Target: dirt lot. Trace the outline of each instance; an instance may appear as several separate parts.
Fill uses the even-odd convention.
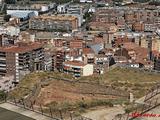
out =
[[[73,77],[66,74],[55,72],[46,72],[32,73],[24,78],[17,87],[17,88],[10,93],[10,95],[16,97],[17,99],[24,98],[33,91],[36,85],[40,84],[40,91],[35,96],[35,106],[42,105],[46,108],[50,107],[54,108],[54,111],[61,109],[65,111],[69,110],[70,111],[78,111],[78,113],[83,113],[88,109],[97,106],[111,106],[117,104],[123,104],[128,105],[128,97],[126,97],[129,92],[133,92],[134,98],[139,98],[145,95],[146,91],[149,89],[159,81],[160,75],[131,69],[115,68],[106,73],[102,75],[95,75],[87,77],[82,77],[78,79],[74,79]],[[71,80],[70,82],[63,79]],[[49,109],[45,111],[49,113]],[[103,112],[102,116],[104,116],[105,112]],[[115,96],[116,93],[119,96]],[[46,83],[42,85],[41,83]],[[101,116],[101,111],[100,114]]]
[[[125,112],[123,107],[119,106],[115,106],[117,107],[107,108],[98,108],[94,110],[88,111],[82,115],[89,118],[91,118],[93,120],[112,120],[113,119],[115,115],[122,114]]]
[[[46,105],[52,102],[55,102],[60,103],[65,101],[66,102],[75,103],[82,100],[87,101],[95,99],[115,99],[119,97],[107,95],[97,94],[95,93],[106,93],[104,92],[108,89],[99,85],[94,84],[80,83],[73,83],[62,81],[56,80],[52,80],[49,85],[42,88],[40,93],[36,101],[39,105],[40,104]],[[93,94],[90,94],[91,93]]]

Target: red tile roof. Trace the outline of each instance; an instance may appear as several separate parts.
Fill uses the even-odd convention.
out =
[[[104,41],[105,40],[101,37],[95,37],[94,39],[94,43],[103,43]]]
[[[83,54],[87,55],[86,54],[94,53],[94,51],[90,48],[83,48],[82,50]]]
[[[87,64],[82,63],[84,62],[76,61],[67,61],[63,63],[66,65],[79,66],[85,66]]]
[[[124,43],[123,46],[125,48],[128,50],[132,50],[135,51],[136,55],[136,60],[135,61],[139,63],[145,64],[146,62],[146,60],[148,56],[148,52],[147,48],[143,48],[138,46],[137,44],[133,43]]]
[[[9,47],[0,47],[0,51],[5,52],[18,53],[22,53],[31,51],[35,49],[37,49],[43,46],[43,44],[36,42],[28,44],[24,44],[21,46],[16,45]]]

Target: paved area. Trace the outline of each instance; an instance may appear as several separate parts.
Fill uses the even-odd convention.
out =
[[[144,117],[139,117],[136,119],[141,120],[160,120],[160,106],[156,108],[151,110],[152,111],[150,111],[144,114],[148,115],[147,114],[149,115]],[[154,116],[150,116],[151,114],[156,115]]]
[[[0,104],[0,107],[2,111],[0,111],[0,120],[57,120],[59,119],[52,119],[48,117],[42,115],[38,113],[31,111],[25,109],[11,104],[9,103],[2,103],[4,104]],[[22,119],[21,118],[22,116]]]
[[[94,110],[87,113],[83,114],[83,116],[90,118],[94,120],[112,120],[115,116],[115,115],[119,114],[123,114],[124,112],[124,108],[120,106],[115,106],[117,107],[106,108]]]
[[[35,120],[26,116],[24,116],[15,112],[13,112],[3,108],[0,108],[0,120]]]
[[[136,118],[139,120],[160,120],[160,106],[157,107],[151,110],[144,114],[147,116],[145,116]],[[160,94],[159,94],[155,96],[151,99],[153,104],[154,102],[155,104],[156,99],[158,104],[159,102],[160,104]],[[145,96],[141,98],[137,100],[136,99],[136,103],[141,104],[148,104],[149,106],[149,103],[144,102],[145,98]],[[152,114],[154,115],[156,116],[152,116]],[[156,93],[156,90],[155,91]]]

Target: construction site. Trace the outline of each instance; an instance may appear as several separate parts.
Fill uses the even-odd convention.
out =
[[[10,103],[14,104],[23,108],[29,109],[32,111],[38,111],[42,114],[50,117],[51,118],[56,118],[70,120],[68,119],[79,120],[80,118],[84,118],[81,120],[95,120],[102,119],[102,115],[104,120],[108,120],[112,118],[114,120],[129,120],[131,117],[126,116],[132,114],[136,110],[140,110],[145,109],[142,111],[148,112],[152,107],[152,109],[159,105],[157,97],[152,102],[154,103],[149,103],[150,108],[142,105],[147,105],[150,100],[159,94],[159,87],[155,85],[158,81],[159,76],[158,74],[139,71],[132,69],[126,69],[114,68],[102,76],[86,77],[82,77],[78,79],[75,79],[68,75],[60,73],[47,73],[43,72],[28,74],[17,87],[17,88],[8,94],[7,101]],[[126,77],[123,75],[126,70],[130,73],[127,74],[133,75],[132,79],[129,79],[130,76]],[[116,82],[117,76],[119,76],[119,80]],[[114,111],[113,113],[110,113],[109,110]],[[140,83],[136,83],[136,81],[140,81]],[[142,104],[146,102],[147,104]],[[145,95],[149,94],[149,96]],[[96,115],[94,111],[97,113]]]

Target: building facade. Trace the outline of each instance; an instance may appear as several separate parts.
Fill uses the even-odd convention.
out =
[[[78,29],[78,21],[77,17],[70,15],[56,15],[52,16],[41,16],[35,17],[30,19],[29,24],[29,28],[34,30],[49,31],[65,32],[71,32]]]
[[[38,43],[34,43],[30,44],[19,43],[17,46],[5,47],[1,47],[0,50],[0,74],[1,76],[14,75],[14,79],[16,83],[25,75],[30,72],[37,70],[41,70],[45,69],[43,68],[44,62],[43,64],[44,58],[44,53],[42,45]]]
[[[66,73],[71,74],[75,77],[88,76],[93,74],[93,69],[94,71],[93,65],[89,64],[84,64],[83,62],[75,61],[67,61],[63,63],[63,71]]]

